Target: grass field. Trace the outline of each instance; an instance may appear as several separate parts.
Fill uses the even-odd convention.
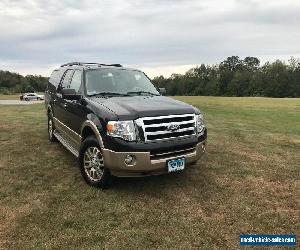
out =
[[[87,186],[81,177],[75,158],[58,143],[50,144],[47,139],[46,118],[43,105],[35,104],[28,106],[0,106],[0,135],[1,139],[0,152],[0,248],[84,249],[115,248],[133,249],[154,248],[205,248],[239,248],[239,235],[243,233],[266,233],[299,234],[300,167],[300,99],[242,98],[198,97],[176,97],[199,107],[204,112],[209,134],[207,155],[198,163],[180,174],[134,179],[119,179],[112,188],[104,191]]]

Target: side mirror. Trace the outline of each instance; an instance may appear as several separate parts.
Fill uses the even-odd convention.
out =
[[[80,100],[82,96],[75,91],[75,89],[63,89],[61,90],[62,96],[63,98],[69,100]]]
[[[159,91],[161,95],[165,95],[166,93],[166,88],[159,88]]]

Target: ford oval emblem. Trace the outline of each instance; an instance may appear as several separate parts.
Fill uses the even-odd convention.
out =
[[[180,126],[177,124],[170,124],[167,128],[168,131],[170,131],[174,132],[178,130],[179,130]]]

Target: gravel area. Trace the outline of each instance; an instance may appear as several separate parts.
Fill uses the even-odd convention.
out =
[[[38,103],[42,103],[45,101],[28,101],[12,100],[0,100],[0,105],[26,105]]]

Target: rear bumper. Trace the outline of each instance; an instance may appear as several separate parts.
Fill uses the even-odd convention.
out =
[[[170,156],[152,157],[149,152],[117,152],[107,149],[103,149],[104,162],[106,167],[110,169],[112,175],[122,177],[129,177],[133,176],[140,177],[138,176],[157,175],[167,173],[166,161],[170,159],[185,157],[187,164],[193,163],[200,159],[205,152],[206,146],[206,140],[197,144],[193,150],[185,152],[179,152]],[[132,164],[126,164],[125,159],[128,155],[132,155],[135,159]]]

